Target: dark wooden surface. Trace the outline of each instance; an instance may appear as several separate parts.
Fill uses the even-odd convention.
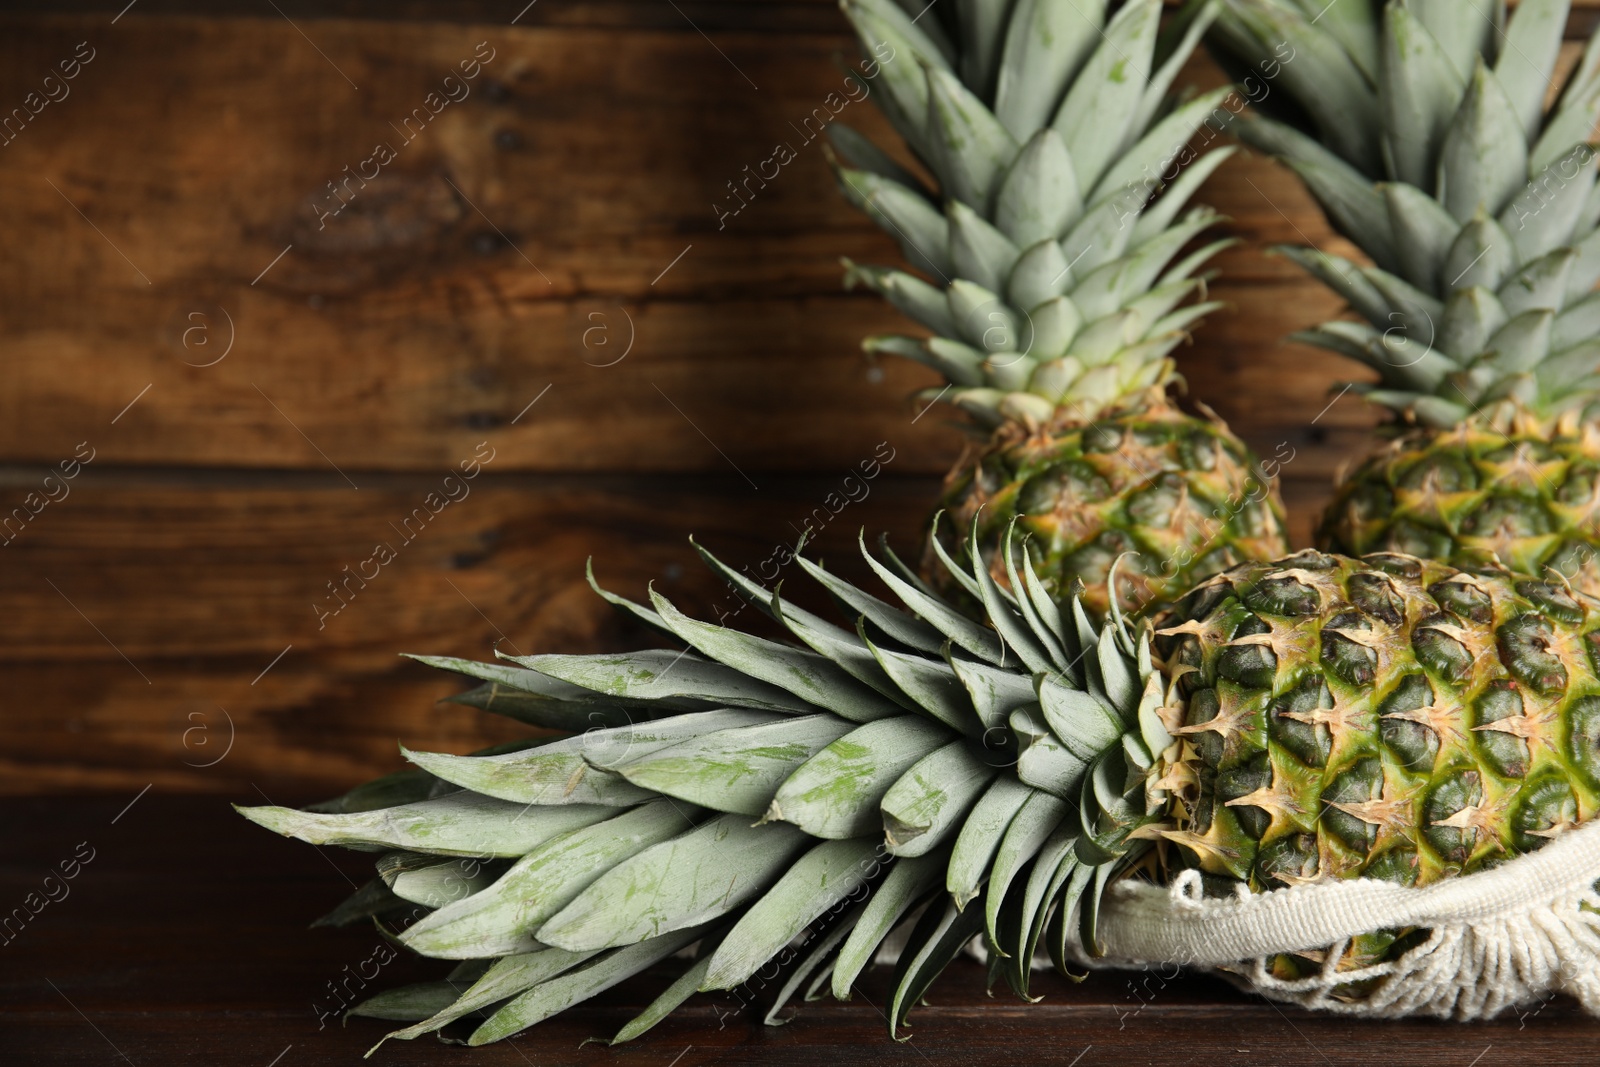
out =
[[[0,870],[0,905],[19,906],[52,868],[88,844],[95,857],[0,953],[0,1064],[60,1067],[219,1065],[294,1067],[355,1063],[390,1026],[362,1018],[320,1028],[314,1004],[333,1005],[326,984],[367,959],[379,942],[371,929],[305,930],[306,923],[365,876],[370,857],[288,841],[242,823],[225,801],[262,802],[249,788],[229,796],[121,796],[6,800],[0,807],[6,862]],[[912,1018],[912,1038],[901,1046],[889,1041],[876,1007],[885,1001],[885,975],[869,972],[853,1002],[803,1004],[789,1025],[769,1029],[710,995],[701,995],[634,1045],[580,1047],[585,1038],[611,1034],[664,985],[662,976],[644,975],[509,1042],[470,1052],[425,1039],[387,1043],[370,1061],[379,1064],[592,1065],[794,1064],[1070,1065],[1364,1065],[1377,1062],[1415,1067],[1468,1067],[1510,1063],[1593,1067],[1600,1044],[1600,1025],[1561,999],[1491,1023],[1360,1022],[1315,1015],[1248,997],[1211,978],[1185,976],[1169,981],[1104,972],[1078,986],[1044,975],[1038,1005],[983,994],[981,968],[963,961],[952,968]],[[442,965],[401,957],[383,968],[371,988],[434,977]]]

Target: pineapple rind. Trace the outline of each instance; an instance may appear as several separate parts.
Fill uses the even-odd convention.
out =
[[[1600,425],[1570,417],[1550,421],[1527,415],[1507,423],[1474,418],[1443,434],[1413,429],[1358,466],[1343,479],[1319,526],[1316,543],[1325,550],[1355,555],[1373,552],[1398,552],[1450,561],[1458,565],[1498,563],[1520,573],[1540,576],[1551,570],[1587,594],[1600,593]]]
[[[1487,568],[1476,574],[1398,554],[1377,554],[1358,560],[1307,551],[1274,564],[1246,563],[1204,584],[1158,623],[1157,648],[1187,701],[1178,776],[1191,784],[1175,793],[1171,837],[1203,872],[1262,891],[1329,878],[1375,877],[1417,886],[1482,869],[1529,851],[1600,810],[1600,603],[1563,587]],[[1341,968],[1384,954],[1392,931],[1353,941]],[[1305,962],[1283,957],[1273,967],[1288,975]]]
[[[1181,411],[1157,388],[1086,425],[1070,421],[1042,427],[1015,426],[997,433],[980,453],[959,465],[947,480],[941,506],[953,516],[955,530],[967,530],[975,520],[992,575],[1003,585],[1007,580],[1000,546],[1008,529],[1024,535],[1047,590],[1064,599],[1074,581],[1084,583],[1083,603],[1102,616],[1109,609],[1111,568],[1116,565],[1119,606],[1128,614],[1171,602],[1201,581],[1244,560],[1281,556],[1286,540],[1283,511],[1273,481],[1220,420],[1193,417]],[[929,563],[925,569],[935,577],[947,573]]]

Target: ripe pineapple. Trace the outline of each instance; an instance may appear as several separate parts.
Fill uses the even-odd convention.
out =
[[[1175,106],[1166,97],[1175,76],[1215,13],[1215,3],[1190,13],[1158,48],[1161,1],[1047,0],[938,6],[879,0],[842,0],[867,56],[879,104],[936,181],[937,192],[847,126],[832,127],[838,177],[845,194],[898,240],[913,272],[848,264],[847,285],[869,285],[934,336],[868,338],[866,350],[909,358],[936,368],[950,384],[928,395],[947,398],[972,416],[982,443],[969,449],[947,480],[941,506],[962,526],[979,517],[984,558],[1004,585],[1000,543],[1015,517],[1037,547],[1043,580],[1051,593],[1064,594],[1067,574],[1086,582],[1085,603],[1097,616],[1107,610],[1110,563],[1127,552],[1119,603],[1130,610],[1164,602],[1240,559],[1271,558],[1286,551],[1281,504],[1246,447],[1217,418],[1185,415],[1172,401],[1170,353],[1216,302],[1185,303],[1205,290],[1204,263],[1229,242],[1214,241],[1185,256],[1181,251],[1219,219],[1209,208],[1179,212],[1231,150],[1208,151],[1178,176],[1177,158],[1223,97],[1214,92]],[[930,580],[941,580],[939,533],[933,530],[924,562]]]
[[[1585,592],[1600,593],[1600,435],[1593,422],[1600,390],[1600,207],[1590,138],[1600,113],[1600,38],[1593,39],[1555,94],[1567,0],[1523,0],[1507,24],[1503,4],[1340,0],[1330,6],[1296,0],[1230,0],[1212,35],[1219,53],[1240,75],[1253,74],[1263,116],[1238,125],[1244,139],[1287,160],[1322,204],[1335,225],[1373,260],[1368,267],[1310,249],[1286,251],[1344,298],[1366,323],[1328,323],[1297,337],[1368,365],[1381,379],[1366,395],[1395,414],[1395,440],[1345,476],[1318,534],[1321,547],[1340,552],[1400,551],[1465,565],[1495,558],[1523,574],[1557,570]]]
[[[1094,952],[1099,901],[1109,881],[1199,868],[1213,889],[1273,889],[1321,879],[1379,878],[1416,886],[1467,873],[1534,849],[1594,815],[1600,802],[1600,603],[1550,584],[1387,554],[1355,560],[1308,551],[1276,563],[1247,563],[1210,579],[1154,624],[1091,623],[1080,599],[1058,608],[1027,557],[1002,551],[1007,588],[981,563],[948,577],[985,606],[987,626],[969,620],[890,556],[884,562],[862,550],[898,606],[800,561],[855,622],[843,629],[705,558],[796,641],[782,643],[690,619],[655,592],[650,606],[602,595],[686,645],[683,652],[521,657],[506,665],[427,659],[486,682],[462,701],[573,733],[565,739],[474,757],[409,751],[418,770],[312,812],[241,808],[250,820],[305,841],[379,851],[382,880],[340,908],[335,917],[413,915],[396,939],[421,955],[461,961],[449,980],[377,995],[354,1012],[413,1023],[389,1036],[409,1039],[474,1015],[471,1045],[503,1039],[694,944],[699,952],[618,1040],[636,1037],[699,990],[734,990],[771,965],[777,1010],[797,991],[827,988],[842,998],[894,928],[909,923],[887,1016],[893,1034],[941,970],[976,935],[990,947],[991,972],[1026,997],[1034,948],[1043,940],[1060,968],[1078,942]],[[1349,944],[1338,965],[1348,968],[1405,951],[1420,932],[1377,929]],[[1292,976],[1319,947],[1274,962]]]

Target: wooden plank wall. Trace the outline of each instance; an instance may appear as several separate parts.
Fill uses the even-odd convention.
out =
[[[804,144],[793,126],[842,84],[837,62],[852,46],[827,0],[757,4],[539,0],[511,27],[518,3],[376,7],[285,3],[282,19],[195,4],[76,4],[0,10],[0,106],[16,105],[64,60],[80,60],[68,91],[0,146],[0,510],[55,496],[0,548],[3,790],[222,790],[306,795],[400,766],[394,742],[464,751],[518,732],[484,714],[434,702],[458,683],[396,658],[396,652],[584,651],[643,641],[585,588],[585,557],[612,589],[640,596],[649,580],[702,612],[720,602],[685,540],[692,533],[737,564],[764,560],[864,461],[884,461],[870,492],[822,530],[821,551],[848,572],[859,526],[911,547],[961,437],[909,396],[932,379],[915,368],[864,360],[859,338],[900,324],[874,297],[841,291],[838,257],[894,262],[896,249],[837,196],[818,144]],[[1216,295],[1229,302],[1177,356],[1191,388],[1260,450],[1296,449],[1283,481],[1301,543],[1337,465],[1367,448],[1373,417],[1350,395],[1328,409],[1330,389],[1353,371],[1280,339],[1340,308],[1264,248],[1277,241],[1339,246],[1305,196],[1270,162],[1238,158],[1204,190],[1244,244],[1220,258]],[[736,216],[718,221],[726,185],[787,141],[799,155]],[[402,129],[451,71],[477,57],[469,95]],[[330,591],[382,544],[394,553],[336,614]],[[890,134],[865,102],[839,117],[877,137]],[[1197,61],[1192,79],[1215,84],[1218,72]]]

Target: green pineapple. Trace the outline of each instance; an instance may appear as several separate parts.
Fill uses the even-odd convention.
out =
[[[1600,116],[1600,38],[1593,39],[1555,93],[1567,0],[1524,0],[1507,22],[1503,3],[1335,0],[1230,0],[1212,35],[1224,62],[1268,88],[1259,117],[1238,123],[1243,138],[1289,162],[1335,223],[1373,262],[1368,267],[1306,248],[1286,252],[1345,298],[1365,322],[1328,322],[1297,337],[1370,366],[1381,379],[1367,397],[1394,412],[1394,441],[1345,475],[1317,536],[1322,547],[1340,552],[1400,551],[1465,565],[1495,558],[1523,574],[1555,569],[1586,592],[1600,594],[1600,435],[1593,424],[1600,403],[1600,197],[1589,139]]]
[[[1175,160],[1223,97],[1217,92],[1174,105],[1167,92],[1216,10],[1208,4],[1174,24],[1159,44],[1160,0],[1056,0],[899,6],[894,0],[842,0],[872,66],[877,100],[936,182],[936,191],[852,130],[833,126],[839,180],[847,196],[898,240],[913,272],[848,264],[847,284],[868,285],[932,333],[932,337],[880,336],[865,341],[868,351],[903,356],[936,368],[950,384],[928,394],[946,398],[970,414],[979,439],[949,475],[941,506],[963,527],[978,517],[984,556],[998,582],[1006,580],[998,546],[1015,517],[1036,548],[1046,588],[1063,595],[1068,574],[1087,583],[1086,604],[1098,616],[1109,606],[1108,568],[1126,552],[1119,604],[1128,611],[1170,601],[1197,581],[1244,559],[1271,558],[1286,551],[1281,504],[1246,447],[1216,418],[1185,415],[1170,397],[1171,354],[1192,324],[1219,304],[1204,301],[1204,264],[1228,242],[1215,240],[1184,256],[1184,249],[1219,220],[1211,209],[1183,207],[1231,150],[1207,151],[1178,176]],[[942,581],[936,554],[947,547],[933,531],[923,570]]]
[[[424,956],[459,961],[452,979],[380,994],[354,1012],[412,1023],[389,1036],[410,1039],[471,1018],[471,1045],[500,1040],[693,945],[699,951],[617,1040],[635,1038],[699,990],[734,990],[768,967],[781,976],[773,1014],[797,991],[826,989],[843,998],[894,928],[909,925],[886,1014],[894,1033],[937,975],[976,936],[990,948],[991,974],[1026,997],[1034,948],[1044,944],[1063,971],[1076,942],[1094,952],[1099,899],[1110,881],[1196,868],[1220,892],[1365,877],[1421,886],[1525,854],[1595,815],[1600,799],[1600,603],[1551,584],[1386,554],[1359,561],[1307,551],[1276,563],[1247,563],[1210,579],[1154,624],[1091,623],[1080,599],[1058,608],[1026,555],[1002,551],[1006,587],[981,563],[946,577],[986,609],[981,625],[938,596],[886,550],[882,560],[862,548],[896,605],[800,560],[854,623],[844,628],[784,600],[706,555],[707,562],[794,640],[788,644],[693,620],[657,593],[649,606],[601,595],[686,646],[680,651],[518,657],[502,664],[426,659],[486,683],[460,700],[571,735],[473,757],[408,751],[418,769],[311,812],[249,807],[246,817],[288,836],[378,852],[380,878],[329,919],[413,914],[397,942]],[[1379,929],[1350,943],[1338,966],[1353,967],[1405,951],[1418,932]],[[1309,965],[1309,947],[1274,962],[1281,975]]]

